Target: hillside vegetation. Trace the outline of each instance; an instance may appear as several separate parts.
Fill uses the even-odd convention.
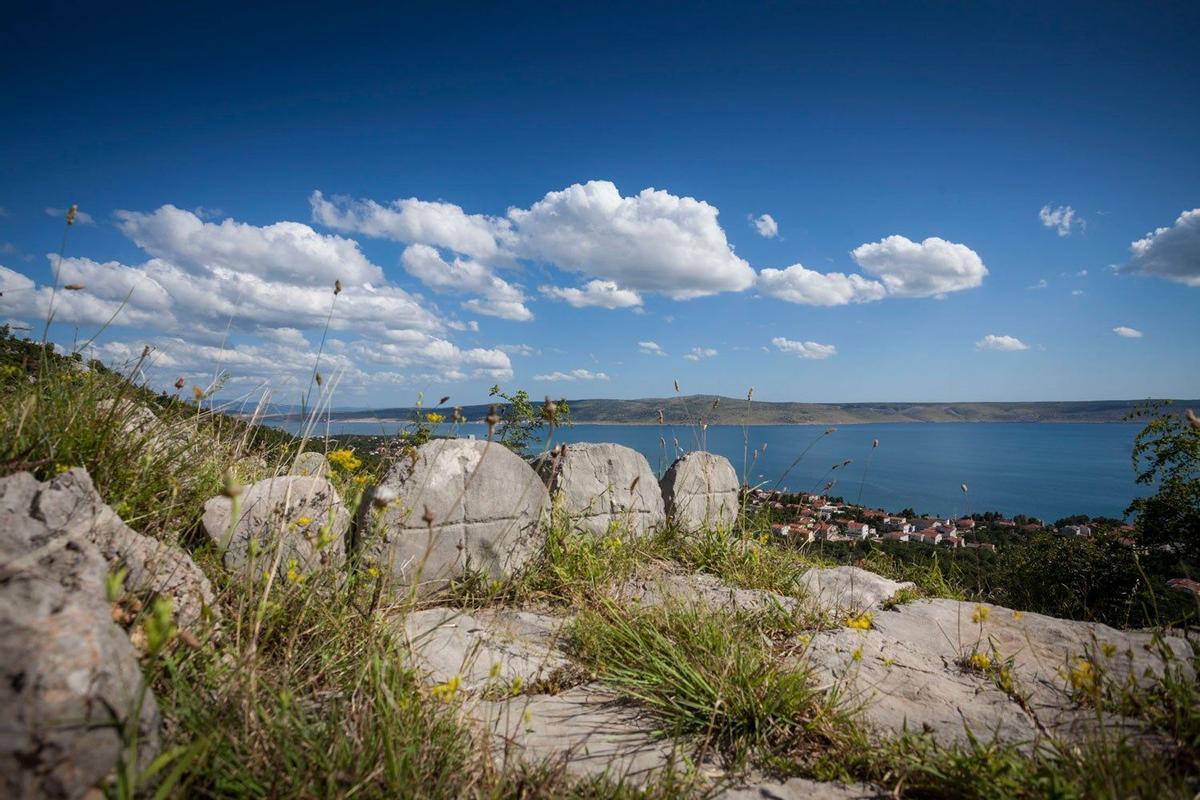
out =
[[[1032,593],[1015,612],[983,603],[982,590],[937,563],[901,563],[878,551],[820,552],[771,540],[768,518],[743,516],[730,528],[687,531],[668,525],[648,537],[583,532],[559,515],[529,568],[503,581],[468,575],[437,598],[387,593],[378,569],[361,559],[277,579],[231,571],[201,529],[204,503],[261,478],[288,473],[301,450],[327,450],[327,443],[300,440],[207,410],[204,394],[157,395],[109,371],[6,335],[0,341],[0,478],[28,471],[42,482],[84,466],[105,502],[139,533],[184,547],[213,582],[217,613],[193,629],[177,630],[160,620],[161,603],[113,591],[114,618],[129,630],[151,633],[140,662],[163,715],[163,752],[148,768],[136,763],[136,736],[122,727],[129,756],[99,787],[111,797],[634,798],[717,797],[740,786],[788,786],[800,796],[986,797],[990,798],[1193,797],[1200,788],[1200,693],[1180,617],[1144,620],[1159,627],[1154,633],[1132,632],[1170,666],[1148,680],[1124,682],[1101,668],[1098,654],[1064,672],[1070,713],[1097,722],[1097,735],[1079,741],[1047,729],[1036,746],[971,734],[946,742],[919,730],[878,730],[818,667],[839,641],[874,641],[907,604],[966,602],[935,607],[964,609],[969,641],[945,674],[1002,693],[1022,720],[1030,702],[1017,678],[1016,653],[1001,653],[982,635],[989,616],[1039,611]],[[668,766],[647,783],[621,774],[581,774],[571,757],[512,761],[471,715],[490,703],[566,701],[591,686],[603,686],[612,707],[642,725],[648,748],[667,753]],[[431,685],[414,658],[421,645],[404,631],[411,621],[434,612],[464,620],[513,613],[561,619],[566,665],[535,683],[484,678],[481,689],[468,687],[458,674]],[[913,584],[888,595],[876,610],[847,612],[810,604],[809,570],[850,562]],[[331,480],[366,537],[367,492],[388,465],[330,451]],[[654,578],[674,580],[717,603],[651,602],[645,588]],[[411,434],[418,442],[435,433],[446,417],[430,410]],[[157,422],[130,434],[131,405],[150,408]],[[1106,728],[1110,714],[1127,721],[1128,728]],[[861,646],[844,654],[854,663],[866,660]],[[1016,572],[996,580],[1023,581],[1029,574]],[[587,400],[570,406],[577,421]],[[1152,610],[1155,594],[1138,595]],[[534,724],[534,704],[521,724]],[[873,666],[890,670],[886,654]]]
[[[659,424],[661,410],[665,424],[678,425],[704,423],[717,425],[782,424],[842,425],[860,423],[934,422],[1001,422],[1102,423],[1123,421],[1145,401],[984,402],[974,403],[859,403],[831,404],[747,401],[745,397],[735,399],[712,394],[629,400],[595,399],[569,400],[572,418],[576,423]],[[411,420],[415,408],[383,408],[370,410],[332,411],[330,418],[336,420]],[[463,413],[469,421],[480,421],[489,413],[490,405],[463,406]],[[267,414],[267,420],[301,419],[294,413]],[[1200,406],[1200,401],[1178,401],[1180,405]]]

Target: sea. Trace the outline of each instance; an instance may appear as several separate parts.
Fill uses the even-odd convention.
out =
[[[986,511],[1033,516],[1049,521],[1077,514],[1121,518],[1132,498],[1152,492],[1152,488],[1136,484],[1129,453],[1141,425],[1124,423],[1084,424],[1032,423],[899,423],[846,425],[834,428],[810,425],[692,426],[646,426],[579,423],[555,430],[549,446],[564,442],[613,442],[639,450],[660,476],[678,454],[701,448],[728,458],[747,485],[798,491],[820,491],[831,481],[837,481],[828,492],[851,502],[892,511],[910,508],[921,514],[953,516]],[[335,422],[328,425],[328,434],[395,435],[401,423]],[[469,423],[458,430],[460,436],[486,437],[484,426]],[[280,425],[296,433],[299,423],[284,423]]]

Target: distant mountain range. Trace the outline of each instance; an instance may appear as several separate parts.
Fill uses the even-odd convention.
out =
[[[823,403],[763,402],[712,395],[692,395],[680,397],[627,400],[599,399],[568,400],[572,420],[577,423],[658,424],[660,409],[666,424],[693,424],[700,420],[715,425],[768,424],[803,424],[834,425],[893,422],[1014,422],[1093,423],[1118,422],[1149,400],[1110,401],[922,403]],[[414,408],[369,409],[338,409],[330,412],[330,419],[344,421],[402,421],[413,419]],[[489,405],[463,406],[463,413],[470,422],[480,422],[488,413]],[[300,419],[298,412],[267,414],[267,422]],[[1177,408],[1200,408],[1200,400],[1178,400],[1173,402]]]

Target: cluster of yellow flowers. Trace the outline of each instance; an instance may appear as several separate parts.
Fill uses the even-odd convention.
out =
[[[450,680],[432,687],[430,691],[432,696],[444,702],[448,702],[453,699],[457,693],[461,683],[460,675],[455,674]]]
[[[444,416],[435,412],[430,412],[425,414],[425,420],[431,424],[436,425],[442,423],[444,420]]]
[[[972,622],[976,624],[981,624],[989,620],[990,610],[987,606],[981,604],[976,606],[975,610],[972,616]]]
[[[1091,693],[1095,690],[1097,683],[1097,675],[1093,664],[1089,659],[1081,658],[1071,670],[1068,676],[1068,680],[1074,689],[1081,692]]]
[[[352,472],[358,469],[362,464],[361,460],[355,456],[352,450],[346,449],[339,449],[333,451],[328,454],[328,459],[331,464],[340,469],[346,472]]]
[[[968,660],[971,667],[985,672],[991,665],[991,658],[986,654],[977,652],[972,654]]]
[[[872,625],[872,614],[865,612],[858,616],[848,618],[846,621],[846,626],[854,629],[865,630],[870,629]]]

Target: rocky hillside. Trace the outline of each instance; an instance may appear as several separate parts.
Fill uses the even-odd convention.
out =
[[[110,376],[73,369],[4,383],[0,417],[12,443],[0,481],[0,714],[0,780],[10,797],[156,796],[577,797],[1191,797],[1200,787],[1200,712],[1193,630],[1122,630],[944,596],[852,566],[831,566],[771,538],[741,513],[736,475],[727,461],[703,452],[684,455],[659,481],[637,452],[615,445],[568,445],[529,463],[494,442],[434,439],[371,472],[352,451],[303,452],[304,443],[269,440],[180,401],[157,401]]]

